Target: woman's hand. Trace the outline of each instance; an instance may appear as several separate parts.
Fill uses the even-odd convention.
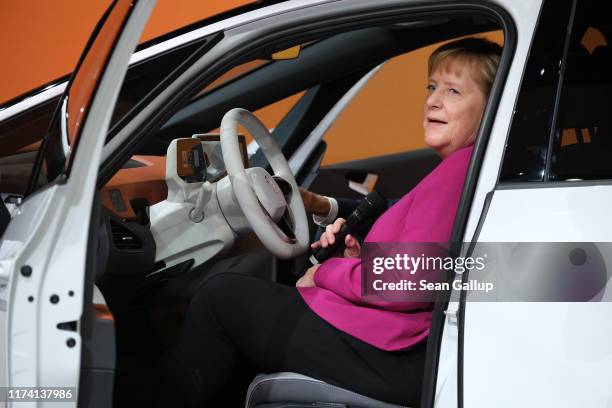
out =
[[[335,236],[340,230],[342,226],[346,221],[344,218],[337,218],[333,224],[328,225],[318,241],[311,244],[311,249],[324,248],[334,244],[335,240]],[[343,257],[348,258],[356,258],[360,257],[361,248],[357,239],[350,234],[345,236],[345,248],[343,252]]]
[[[305,209],[307,213],[314,214],[319,216],[326,217],[330,211],[331,206],[327,198],[300,187],[299,189],[302,200],[304,204]]]
[[[308,269],[305,273],[296,283],[296,287],[315,287],[314,277],[317,270],[320,266],[320,264],[316,264]]]

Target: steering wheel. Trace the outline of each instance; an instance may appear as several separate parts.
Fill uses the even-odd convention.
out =
[[[252,229],[261,241],[273,254],[282,259],[292,258],[306,251],[309,241],[309,229],[304,205],[292,172],[280,148],[267,129],[255,115],[244,109],[236,108],[227,112],[223,117],[220,128],[220,137],[222,154],[231,187],[236,200]],[[275,176],[270,176],[263,168],[256,168],[245,170],[238,140],[238,124],[242,124],[251,134],[258,144],[272,168]]]

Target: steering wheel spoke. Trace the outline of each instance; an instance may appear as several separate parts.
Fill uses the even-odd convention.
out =
[[[293,189],[290,183],[286,180],[280,176],[276,175],[271,176],[276,182],[284,196],[287,200],[289,200],[293,191]]]
[[[224,116],[221,125],[221,147],[232,191],[241,210],[253,230],[265,246],[278,257],[285,259],[299,255],[308,249],[309,231],[303,203],[296,183],[288,164],[279,147],[266,128],[253,114],[243,109],[236,108],[230,111]],[[259,167],[245,170],[240,151],[237,135],[238,124],[242,124],[252,135],[262,150],[273,170],[274,177]]]
[[[294,241],[297,239],[295,233],[295,223],[291,211],[289,207],[287,207],[280,220],[276,224],[286,236],[289,241]]]

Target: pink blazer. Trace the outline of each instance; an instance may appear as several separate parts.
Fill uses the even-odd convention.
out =
[[[374,305],[369,304],[361,298],[361,264],[359,258],[332,258],[321,264],[315,275],[315,287],[298,289],[302,298],[316,314],[338,329],[380,349],[391,351],[409,348],[425,339],[428,335],[431,319],[431,304],[420,302],[378,302]],[[365,242],[449,242],[452,229],[472,150],[471,145],[449,155],[413,189],[379,218],[365,238]]]

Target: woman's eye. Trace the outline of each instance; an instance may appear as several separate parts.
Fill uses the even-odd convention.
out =
[[[454,88],[450,88],[449,91],[452,94],[459,95],[461,94],[458,90]]]
[[[433,92],[435,90],[435,86],[431,84],[429,84],[426,89],[430,92]]]

